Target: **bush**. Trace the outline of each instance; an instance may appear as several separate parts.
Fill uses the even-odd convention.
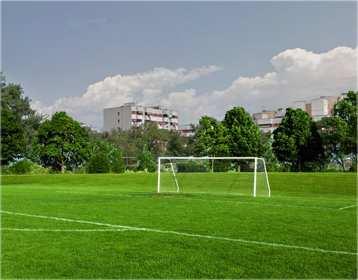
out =
[[[176,164],[177,168],[177,172],[206,172],[210,170],[210,167],[204,162],[192,161],[188,161],[190,162],[179,162]]]
[[[125,173],[125,166],[122,155],[122,151],[118,148],[111,144],[105,141],[98,140],[94,140],[91,144],[91,148],[89,150],[89,159],[86,164],[86,171],[89,173],[107,173],[111,172],[116,173]]]
[[[147,146],[144,146],[143,150],[139,156],[138,157],[138,166],[137,170],[145,171],[150,172],[155,172],[156,168],[156,164],[152,154],[146,147]]]
[[[9,167],[7,166],[1,166],[1,175],[6,175],[10,174]]]
[[[88,173],[108,173],[110,170],[110,163],[108,158],[106,154],[102,152],[99,152],[91,157],[87,164],[87,169]]]
[[[48,174],[49,172],[50,171],[46,168],[36,163],[32,163],[31,170],[30,174],[36,175],[37,174]]]
[[[111,152],[110,156],[111,160],[110,161],[110,168],[111,172],[116,173],[124,173],[125,171],[125,167],[122,155],[121,150],[117,149],[115,149]]]
[[[12,164],[9,168],[9,172],[12,174],[27,174],[31,172],[32,164],[31,160],[23,159]]]
[[[12,164],[7,168],[3,168],[2,170],[2,174],[34,174],[32,175],[39,174],[48,174],[49,170],[38,164],[33,162],[30,160],[26,159],[22,159]]]

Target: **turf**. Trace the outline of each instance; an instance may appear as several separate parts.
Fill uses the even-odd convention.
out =
[[[120,175],[54,175],[32,176],[3,176],[1,191],[2,204],[1,267],[2,278],[107,278],[353,278],[357,278],[356,209],[356,175],[347,173],[271,173],[270,178],[272,198],[260,197],[254,198],[248,195],[237,195],[233,190],[242,188],[250,179],[243,174],[241,184],[224,187],[223,182],[233,178],[219,173],[206,177],[202,174],[187,174],[179,180],[185,185],[183,194],[156,194],[156,174],[131,173]]]

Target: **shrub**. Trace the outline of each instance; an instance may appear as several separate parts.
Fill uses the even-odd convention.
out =
[[[88,173],[108,173],[110,170],[110,162],[106,154],[102,152],[99,152],[97,153],[91,157],[87,164],[87,169]]]
[[[7,166],[1,166],[1,173],[2,175],[6,175],[10,174],[9,167]]]
[[[2,174],[46,174],[50,173],[48,169],[36,163],[35,163],[28,159],[22,159],[18,161],[13,163],[8,167],[4,168],[2,168]]]
[[[188,162],[179,162],[176,164],[177,168],[177,172],[206,172],[210,170],[210,167],[204,162],[190,161]]]
[[[145,171],[150,172],[154,172],[156,169],[156,164],[152,154],[147,148],[145,145],[142,151],[138,157],[138,166],[137,170]]]
[[[117,149],[113,149],[113,150],[110,155],[110,166],[111,172],[116,173],[124,173],[125,169],[125,167],[123,159],[121,150]]]
[[[12,174],[26,174],[31,172],[32,164],[31,160],[23,159],[12,164],[9,168],[9,172]]]
[[[49,172],[50,171],[46,168],[36,163],[32,163],[31,168],[30,174],[36,175],[39,174],[48,174]]]

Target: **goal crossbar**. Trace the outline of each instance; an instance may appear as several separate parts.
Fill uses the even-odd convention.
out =
[[[171,157],[167,156],[162,156],[164,157],[158,157],[158,160],[171,160],[180,159],[187,160],[199,160],[212,159],[233,160],[237,159],[242,160],[253,159],[259,159],[264,160],[264,158],[258,157],[213,157],[209,156],[203,157],[195,157],[191,156],[187,157],[181,156],[175,156]]]
[[[179,192],[179,187],[178,183],[173,166],[172,161],[173,160],[254,160],[254,173],[253,192],[253,196],[256,197],[257,183],[257,165],[258,161],[262,161],[266,180],[268,195],[270,198],[271,194],[271,190],[269,182],[268,177],[266,166],[265,159],[261,157],[219,157],[207,156],[203,157],[185,156],[175,156],[171,157],[169,156],[165,156],[163,157],[158,157],[157,172],[158,179],[157,182],[157,192],[160,193],[161,164],[162,159],[163,160],[169,160],[170,162],[171,170],[173,174],[176,186],[176,191]]]

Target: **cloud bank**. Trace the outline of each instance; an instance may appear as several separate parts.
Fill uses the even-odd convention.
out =
[[[358,48],[338,47],[323,53],[315,53],[302,49],[288,49],[274,56],[271,60],[273,71],[257,77],[238,77],[226,89],[203,92],[191,88],[181,91],[175,91],[176,87],[219,71],[220,67],[212,65],[189,70],[184,68],[176,69],[156,68],[151,71],[130,75],[119,75],[107,78],[89,86],[86,92],[82,96],[60,98],[52,106],[45,106],[39,102],[32,102],[34,108],[45,114],[51,114],[56,111],[65,111],[79,120],[98,128],[102,128],[102,108],[118,106],[124,103],[133,101],[143,104],[159,104],[179,111],[180,123],[195,122],[202,115],[209,115],[221,118],[226,110],[234,106],[243,106],[252,113],[264,109],[276,109],[280,107],[287,107],[297,100],[305,100],[324,95],[337,95],[350,89],[357,90],[357,68]]]

